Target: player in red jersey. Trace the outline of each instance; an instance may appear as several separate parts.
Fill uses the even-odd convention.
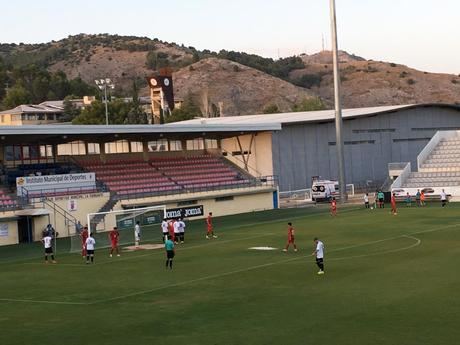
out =
[[[391,197],[391,212],[393,215],[397,215],[396,200],[395,193],[393,193]]]
[[[332,198],[331,205],[331,216],[336,216],[337,214],[337,202],[335,198],[336,197]]]
[[[214,234],[213,225],[212,216],[212,212],[209,212],[208,216],[206,220],[207,231],[206,238],[208,239],[212,237],[212,238],[216,238],[218,237]]]
[[[289,222],[288,225],[288,238],[286,246],[283,250],[285,252],[287,252],[290,245],[292,244],[294,248],[294,251],[297,252],[297,247],[295,243],[295,231],[293,227],[291,222]]]
[[[115,249],[117,256],[120,256],[118,243],[119,241],[119,237],[120,235],[117,229],[117,227],[114,227],[109,233],[109,238],[111,242],[110,258],[112,256]]]
[[[80,234],[80,236],[82,243],[82,257],[85,258],[86,258],[87,253],[86,246],[86,239],[87,239],[89,235],[88,230],[88,228],[89,227],[85,226]]]
[[[174,219],[170,219],[168,222],[168,227],[169,235],[172,241],[175,242],[175,238],[174,229],[175,220]]]

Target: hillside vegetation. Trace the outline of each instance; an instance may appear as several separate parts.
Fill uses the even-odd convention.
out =
[[[192,100],[202,113],[207,116],[253,114],[304,109],[300,104],[315,103],[329,108],[333,101],[332,57],[330,52],[297,56],[276,60],[242,52],[225,51],[215,52],[144,37],[110,35],[106,34],[90,35],[81,34],[56,41],[39,44],[0,44],[0,85],[8,85],[8,97],[5,88],[0,89],[0,102],[3,108],[11,107],[19,103],[38,102],[43,100],[61,99],[69,95],[97,94],[98,90],[92,87],[96,78],[111,77],[117,84],[114,96],[132,96],[134,84],[141,96],[148,95],[145,77],[155,73],[162,68],[169,67],[174,73],[175,90],[177,97]],[[343,102],[345,107],[357,107],[431,102],[460,103],[460,78],[455,75],[428,73],[393,63],[372,61],[341,51],[340,60],[343,89]]]

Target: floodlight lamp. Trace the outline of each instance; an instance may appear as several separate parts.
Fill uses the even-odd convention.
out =
[[[110,78],[106,78],[105,81],[108,85],[109,84],[111,83],[111,79]]]

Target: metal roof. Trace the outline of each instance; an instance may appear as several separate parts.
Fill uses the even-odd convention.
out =
[[[314,122],[333,121],[335,117],[335,110],[323,110],[321,111],[298,112],[257,115],[235,116],[213,118],[201,118],[170,124],[166,126],[172,126],[188,124],[206,124],[210,125],[221,124],[237,124],[241,125],[256,124],[289,124]],[[363,108],[345,109],[342,110],[342,115],[344,119],[365,116],[370,116],[398,111],[399,110],[423,107],[446,107],[460,110],[459,106],[447,104],[412,104],[406,105],[387,106]]]
[[[160,125],[66,125],[59,124],[45,125],[9,126],[0,126],[0,145],[14,144],[41,143],[64,143],[79,140],[84,140],[88,142],[110,142],[124,139],[133,141],[150,140],[156,140],[164,138],[180,140],[204,137],[211,139],[219,139],[231,137],[241,134],[269,131],[281,130],[281,125],[273,123],[269,124],[264,123],[258,124],[216,124],[212,125],[192,124],[185,124],[179,123],[174,126]]]
[[[45,104],[40,104],[38,105],[22,105],[18,106],[15,108],[8,110],[0,112],[0,115],[9,114],[15,115],[18,114],[23,114],[34,113],[32,114],[41,113],[47,113],[60,114],[63,112],[63,108],[58,106],[49,105],[51,106],[49,106]]]

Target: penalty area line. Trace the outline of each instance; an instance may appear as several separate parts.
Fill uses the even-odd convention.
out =
[[[218,245],[240,241],[244,241],[253,239],[275,235],[274,233],[266,233],[242,238],[231,239],[227,240],[212,240],[206,243],[184,247],[175,247],[180,252],[187,250],[210,246],[219,244]],[[148,253],[119,258],[114,258],[111,260],[105,260],[101,262],[96,263],[97,266],[122,262],[139,258],[150,256],[157,254],[164,254],[164,249],[160,248],[159,250],[152,250]],[[51,266],[78,267],[87,267],[88,265],[84,264],[59,263]],[[20,265],[35,265],[44,266],[43,263],[33,262],[28,262],[26,263],[20,263]],[[99,255],[99,250],[95,252]]]
[[[90,304],[86,302],[73,302],[69,301],[69,302],[64,301],[60,301],[40,300],[20,299],[6,298],[5,298],[0,298],[0,302],[15,302],[26,303],[47,304],[68,305],[86,305]]]
[[[311,257],[311,255],[302,255],[297,257],[253,266],[227,272],[215,274],[181,282],[160,286],[153,288],[111,298],[99,300],[89,303],[90,305],[110,302],[143,295],[162,290],[186,285],[217,278],[220,278],[234,274],[243,273],[280,264],[287,263],[306,258]],[[366,255],[369,256],[386,254],[410,249],[421,244],[421,240],[418,239],[409,235],[400,235],[402,236],[393,237],[376,241],[372,241],[364,243],[337,249],[329,252],[335,252],[346,249],[350,249],[392,240],[403,237],[414,239],[417,242],[407,247]],[[354,258],[354,257],[335,258],[337,260],[342,259],[342,260]],[[355,257],[361,257],[360,255]]]

